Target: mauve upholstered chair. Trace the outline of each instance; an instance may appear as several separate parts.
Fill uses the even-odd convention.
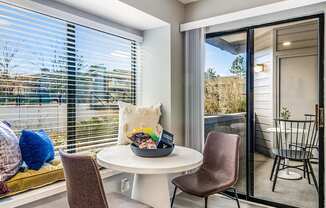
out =
[[[152,208],[147,205],[134,200],[130,199],[122,194],[118,193],[113,193],[105,194],[102,182],[98,168],[95,161],[92,157],[84,155],[72,154],[67,154],[60,150],[59,151],[64,169],[65,176],[66,180],[68,201],[70,208]]]
[[[211,195],[219,193],[236,200],[238,208],[240,207],[237,192],[235,188],[233,188],[238,179],[239,165],[239,153],[240,137],[237,135],[214,132],[210,132],[207,137],[203,154],[203,165],[194,173],[189,174],[177,177],[172,180],[172,182],[175,186],[175,188],[171,204],[172,208],[177,189],[178,188],[182,191],[205,199],[205,208],[207,208],[208,198]],[[227,190],[232,190],[234,193],[234,198],[222,192]]]

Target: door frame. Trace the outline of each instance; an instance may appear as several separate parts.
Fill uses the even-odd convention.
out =
[[[312,15],[272,22],[227,31],[215,32],[206,34],[206,38],[210,38],[218,36],[222,36],[244,32],[247,34],[247,56],[246,89],[247,97],[246,95],[247,103],[247,124],[246,133],[247,137],[246,154],[246,194],[239,193],[239,198],[254,202],[276,207],[285,208],[296,208],[293,206],[279,203],[255,197],[254,194],[254,140],[255,136],[254,127],[254,30],[259,28],[305,20],[314,19],[318,19],[319,31],[318,39],[319,39],[318,59],[319,63],[318,77],[319,85],[319,106],[324,109],[324,33],[324,13]],[[319,208],[324,208],[325,198],[324,194],[325,190],[324,186],[325,180],[324,135],[324,126],[322,125],[319,129],[319,174],[318,178],[319,184],[318,200]],[[231,195],[233,193],[227,193]]]

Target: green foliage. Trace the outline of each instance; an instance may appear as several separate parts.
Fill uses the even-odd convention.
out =
[[[287,107],[282,107],[281,112],[280,114],[282,119],[288,120],[291,116],[291,114]]]
[[[205,72],[205,79],[215,79],[217,77],[216,72],[214,68],[208,68],[207,72]]]
[[[238,55],[233,62],[231,68],[228,70],[233,74],[238,75],[240,77],[244,77],[246,73],[246,62],[244,56],[240,55]]]

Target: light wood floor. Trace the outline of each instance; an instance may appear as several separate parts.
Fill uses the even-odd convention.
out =
[[[178,195],[177,194],[173,208],[204,208],[204,199],[203,199],[183,193],[182,193]],[[218,195],[214,195],[209,198],[208,203],[208,208],[237,208],[237,206],[236,202],[227,198],[223,196]],[[267,206],[261,206],[250,204],[245,202],[241,202],[241,208],[262,208]]]

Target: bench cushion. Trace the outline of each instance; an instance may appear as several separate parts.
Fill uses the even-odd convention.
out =
[[[50,163],[52,164],[47,163],[40,169],[36,171],[37,170],[33,170],[29,169],[27,171],[18,173],[13,177],[7,181],[5,183],[8,188],[10,192],[4,195],[0,195],[0,198],[11,196],[16,194],[19,193],[38,188],[54,183],[58,181],[64,180],[64,173],[62,165],[60,161],[58,160],[54,160]]]

